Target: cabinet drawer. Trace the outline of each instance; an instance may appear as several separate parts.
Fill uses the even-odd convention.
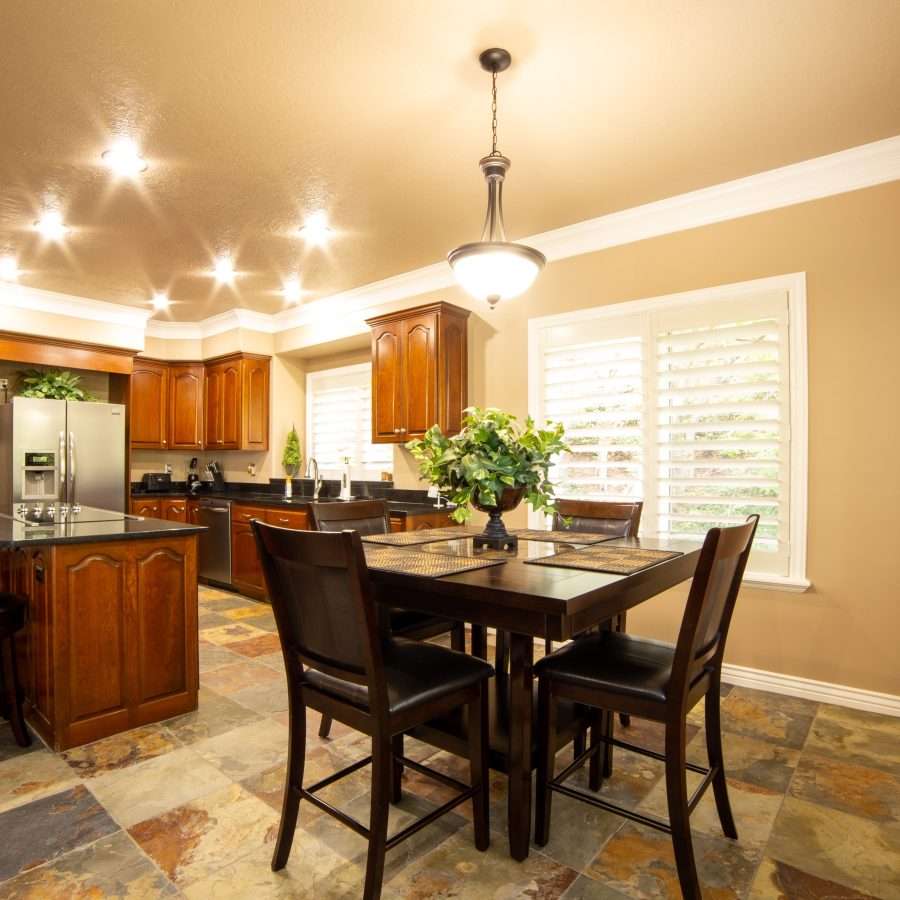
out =
[[[253,519],[260,519],[265,521],[268,510],[266,508],[232,504],[232,523],[248,523]]]
[[[187,511],[187,501],[180,499],[165,499],[160,502],[160,517],[171,521],[188,522]]]
[[[265,510],[265,521],[270,524],[282,527],[301,530],[308,530],[308,516],[305,511],[297,510],[270,509]]]
[[[131,514],[144,517],[160,518],[160,502],[157,500],[152,501],[144,500],[133,500],[131,502]]]

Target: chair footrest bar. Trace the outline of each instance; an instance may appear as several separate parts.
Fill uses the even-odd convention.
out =
[[[593,795],[559,784],[554,781],[549,786],[551,790],[572,798],[582,801],[606,811],[612,812],[643,825],[671,834],[672,830],[669,823],[651,816],[646,815],[636,811],[610,803]]]
[[[371,755],[346,767],[310,786],[302,789],[307,793],[314,793],[367,765],[373,760]]]
[[[478,788],[469,788],[441,806],[417,820],[387,840],[385,849],[389,850],[416,833],[420,830],[467,800],[472,799]]]
[[[370,830],[355,819],[347,814],[306,790],[300,790],[301,798],[308,800],[323,811],[330,814],[359,835],[368,840],[370,836]]]
[[[666,754],[627,742],[614,737],[611,738],[604,735],[597,735],[595,739],[603,743],[612,745],[631,752],[649,757],[661,762],[666,762]],[[706,767],[686,761],[685,768],[693,772],[704,775],[708,774],[710,770]]]
[[[692,813],[698,803],[718,772],[718,767],[713,767],[707,771],[705,776],[692,795],[688,803],[688,814]]]
[[[408,768],[434,780],[460,791],[466,791],[470,790],[470,786],[454,778],[415,761],[404,757],[399,757],[398,761]]]
[[[572,775],[576,770],[580,768],[587,762],[589,758],[603,749],[603,743],[598,743],[593,746],[590,746],[580,754],[554,779],[554,783],[562,783]]]

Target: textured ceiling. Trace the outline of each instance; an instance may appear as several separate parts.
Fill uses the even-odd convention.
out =
[[[193,321],[238,305],[270,313],[287,305],[279,292],[282,278],[296,271],[316,298],[436,262],[456,244],[479,237],[485,194],[476,161],[489,150],[489,78],[477,66],[477,52],[494,44],[510,48],[514,66],[500,78],[500,149],[513,160],[506,196],[508,230],[513,238],[900,133],[900,4],[895,0],[643,0],[556,2],[268,0],[61,0],[0,3],[0,249],[18,254],[22,284],[145,307],[152,290],[167,290],[176,303],[164,317]],[[98,156],[119,133],[136,137],[151,165],[137,185],[113,181]],[[327,250],[306,250],[295,229],[306,213],[325,207],[338,233]],[[47,203],[59,205],[73,230],[62,247],[43,244],[29,227]],[[233,251],[241,273],[234,288],[216,287],[206,273],[216,251]]]

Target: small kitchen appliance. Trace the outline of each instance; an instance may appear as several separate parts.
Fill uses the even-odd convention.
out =
[[[144,491],[148,493],[163,493],[172,491],[172,482],[170,473],[145,473],[142,478],[142,483]]]

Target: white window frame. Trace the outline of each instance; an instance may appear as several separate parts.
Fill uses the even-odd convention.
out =
[[[371,379],[372,364],[368,362],[360,363],[308,372],[306,376],[306,421],[305,432],[307,452],[308,456],[314,456],[313,435],[313,401],[316,381],[325,379],[330,376],[364,373]],[[351,459],[351,480],[375,481],[380,480],[380,469],[377,473],[372,469],[366,469],[361,460],[355,460]],[[343,471],[336,471],[330,467],[324,467],[322,471],[321,478],[340,479]],[[393,467],[392,463],[385,462],[385,466]],[[372,444],[370,431],[368,443]]]
[[[560,314],[528,319],[528,406],[530,415],[538,422],[543,422],[543,331],[550,327],[656,311],[697,303],[723,302],[769,291],[786,291],[788,298],[790,373],[790,468],[789,507],[790,565],[788,575],[748,572],[744,583],[756,587],[797,592],[806,591],[811,585],[806,573],[808,508],[808,364],[806,298],[806,274],[799,272],[650,298],[622,302]],[[530,527],[542,527],[546,517],[529,511]]]

